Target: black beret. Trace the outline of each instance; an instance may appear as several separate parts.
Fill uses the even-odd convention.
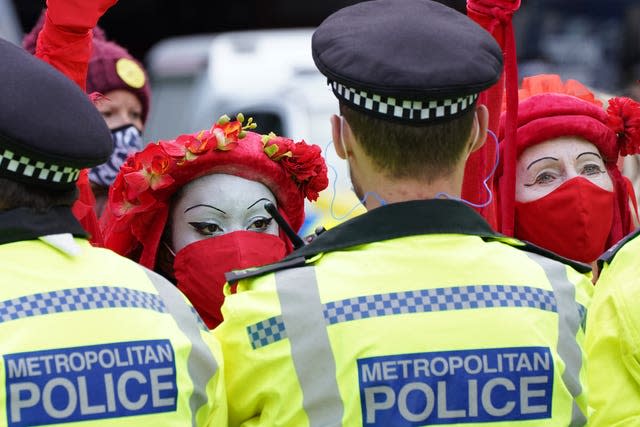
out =
[[[110,132],[103,118],[84,92],[73,82],[48,64],[34,57],[22,49],[0,38],[0,176],[13,180],[54,189],[72,189],[81,169],[104,163],[108,159],[113,148]]]
[[[328,17],[316,30],[312,39],[312,53],[316,66],[327,78],[335,95],[349,106],[364,113],[390,120],[412,123],[431,123],[458,116],[474,104],[479,93],[497,82],[502,71],[502,54],[499,46],[490,34],[465,15],[439,3],[427,0],[374,0],[359,3],[340,10]]]

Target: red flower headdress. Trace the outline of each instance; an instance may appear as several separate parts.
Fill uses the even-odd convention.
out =
[[[607,111],[607,125],[616,133],[620,154],[623,156],[640,153],[640,104],[632,99],[624,97],[617,97],[609,100]]]
[[[499,135],[500,144],[502,153],[506,144],[514,143],[516,150],[516,160],[526,148],[548,140],[564,136],[579,136],[594,144],[602,155],[608,172],[613,182],[616,195],[616,202],[613,225],[607,244],[612,245],[633,229],[629,204],[630,198],[635,198],[617,166],[619,155],[640,153],[640,104],[628,98],[611,98],[606,112],[602,106],[602,102],[595,97],[592,92],[578,81],[572,80],[563,83],[558,75],[538,75],[524,79],[519,94],[519,101],[516,138],[513,142],[505,140],[505,123],[506,113],[502,113]],[[498,179],[500,204],[515,200],[515,195],[507,192],[505,182],[509,179],[515,180],[515,176],[511,177],[502,176]],[[500,231],[508,234],[513,228],[514,212],[505,212],[500,221]]]
[[[304,198],[314,202],[318,197],[318,193],[328,186],[327,170],[320,147],[273,135],[262,135],[249,131],[256,127],[250,118],[245,126],[244,118],[240,113],[234,122],[224,115],[211,129],[192,134],[181,135],[174,140],[151,143],[143,150],[129,157],[121,169],[110,190],[108,207],[102,219],[105,246],[123,255],[139,257],[138,262],[147,267],[154,268],[158,246],[167,221],[172,196],[187,183],[201,176],[216,173],[228,174],[263,183],[273,192],[277,200],[279,210],[294,230],[298,231],[304,220]],[[285,236],[281,233],[283,240],[291,247]]]

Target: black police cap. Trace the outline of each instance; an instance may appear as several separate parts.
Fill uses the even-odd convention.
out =
[[[34,57],[22,49],[0,38],[0,176],[13,180],[54,189],[72,189],[82,168],[92,167],[105,162],[114,148],[109,130],[103,118],[84,92],[73,82],[48,64]]]
[[[327,78],[336,97],[355,110],[388,120],[412,123],[431,123],[457,117],[474,105],[479,93],[497,82],[502,70],[502,54],[500,48],[491,35],[465,15],[442,4],[427,0],[374,0],[359,3],[342,9],[328,17],[315,31],[312,41],[312,55],[317,67]]]

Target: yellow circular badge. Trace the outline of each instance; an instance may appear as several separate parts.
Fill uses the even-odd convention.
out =
[[[143,70],[137,63],[130,59],[126,58],[120,58],[116,63],[116,72],[121,79],[128,85],[135,89],[139,89],[143,87],[145,83],[145,75]]]

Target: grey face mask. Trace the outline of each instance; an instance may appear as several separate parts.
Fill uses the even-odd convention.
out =
[[[114,150],[109,160],[105,163],[92,168],[89,172],[89,178],[91,182],[103,186],[110,186],[118,173],[120,168],[130,154],[140,151],[143,147],[141,131],[137,129],[134,125],[128,125],[111,130],[112,138],[114,146]]]

